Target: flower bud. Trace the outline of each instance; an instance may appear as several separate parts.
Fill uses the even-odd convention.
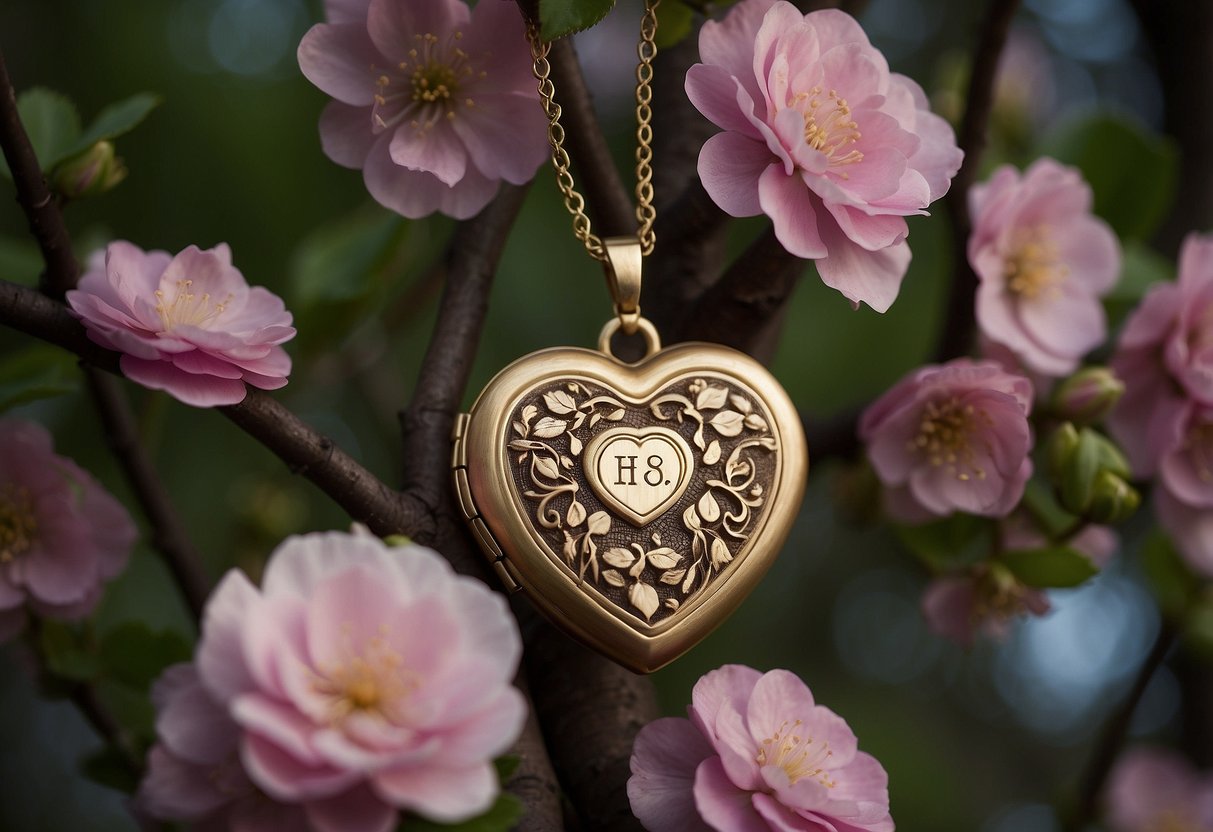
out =
[[[1049,439],[1047,451],[1049,473],[1057,492],[1059,501],[1065,510],[1099,523],[1117,522],[1104,514],[1127,517],[1135,510],[1140,499],[1134,491],[1132,497],[1124,490],[1133,491],[1125,482],[1130,476],[1128,462],[1117,446],[1100,433],[1090,428],[1077,429],[1068,422],[1060,426]],[[1090,514],[1098,488],[1102,488],[1099,518]]]
[[[69,199],[75,199],[102,194],[119,184],[127,175],[127,170],[121,159],[116,156],[113,144],[108,141],[100,141],[81,153],[62,162],[54,168],[51,176],[53,186],[58,193]]]
[[[1140,493],[1126,482],[1124,478],[1106,469],[1097,475],[1090,504],[1085,516],[1097,524],[1113,524],[1125,521],[1136,511],[1140,504]]]
[[[1046,453],[1049,477],[1055,482],[1059,482],[1062,478],[1068,461],[1079,444],[1079,432],[1071,422],[1065,422],[1058,427],[1048,439],[1046,447]]]
[[[1122,396],[1125,388],[1123,382],[1107,367],[1098,366],[1084,368],[1061,383],[1054,392],[1051,405],[1060,417],[1081,424],[1091,424],[1098,421],[1108,414]]]

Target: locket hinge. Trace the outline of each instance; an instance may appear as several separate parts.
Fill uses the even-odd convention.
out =
[[[520,578],[514,566],[510,563],[485,523],[473,499],[468,478],[466,447],[466,430],[470,420],[470,414],[460,413],[456,418],[452,432],[452,451],[451,464],[456,495],[461,511],[472,533],[508,592],[515,593],[523,588]]]

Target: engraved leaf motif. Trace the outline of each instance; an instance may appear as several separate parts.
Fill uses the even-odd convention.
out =
[[[571,469],[574,467],[574,463],[572,459],[565,455],[561,455],[560,460],[563,467],[567,469]]]
[[[549,479],[558,479],[560,475],[559,470],[556,464],[550,457],[534,455],[534,461],[533,466],[536,471],[543,476]]]
[[[569,394],[562,390],[557,389],[544,394],[543,397],[545,405],[550,412],[557,415],[565,415],[573,412],[576,408],[576,402]]]
[[[622,569],[626,569],[632,565],[636,558],[631,550],[621,547],[613,547],[603,552],[603,560],[610,565]]]
[[[567,562],[571,564],[575,560],[577,553],[577,539],[565,531],[564,534],[564,540],[562,552]]]
[[[637,582],[628,591],[629,602],[649,620],[659,607],[660,600],[655,588],[648,584],[641,582]]]
[[[648,552],[647,557],[650,564],[657,569],[669,569],[675,566],[683,557],[671,548],[658,548]]]
[[[610,529],[611,523],[610,516],[604,511],[598,511],[588,517],[588,534],[599,535],[605,534]]]
[[[719,518],[721,513],[719,505],[709,490],[704,493],[698,502],[697,506],[698,512],[703,521],[710,523],[716,522]]]
[[[721,410],[710,419],[710,423],[722,436],[729,437],[737,436],[743,428],[744,420],[741,414],[731,410]]]
[[[513,430],[521,437],[525,437],[527,434],[527,430],[525,425],[515,420],[512,424]]]
[[[660,580],[663,584],[672,585],[678,585],[683,579],[688,569],[671,569],[661,573]]]
[[[721,538],[714,538],[711,547],[711,560],[713,568],[718,568],[730,562],[734,558]]]
[[[683,518],[684,525],[690,530],[699,530],[702,526],[701,521],[694,505],[691,505],[684,511]]]
[[[569,453],[574,456],[578,456],[581,452],[583,448],[583,445],[581,441],[578,437],[570,435],[569,446]]]
[[[590,419],[590,427],[593,427],[601,420],[602,416],[600,413],[594,413]]]
[[[613,569],[607,569],[602,572],[602,579],[609,585],[622,588],[626,585],[626,581],[622,575],[617,571]]]
[[[529,404],[523,407],[521,414],[523,423],[529,425],[530,423],[538,413],[538,408],[533,404]]]
[[[760,446],[767,450],[773,451],[777,449],[777,443],[774,437],[770,436],[763,436],[759,441]]]
[[[586,413],[578,411],[575,416],[573,420],[573,424],[570,430],[574,430],[581,427],[586,417]]]
[[[728,393],[725,388],[717,386],[707,386],[698,393],[695,404],[695,407],[700,410],[711,410],[718,409],[724,405],[728,399]]]
[[[719,461],[721,454],[721,447],[718,440],[713,440],[708,446],[703,455],[703,461],[705,465],[714,465]]]
[[[752,410],[752,404],[745,398],[736,394],[730,394],[729,401],[732,407],[744,414],[749,414]]]
[[[639,579],[645,569],[647,564],[647,559],[642,555],[636,562],[628,572],[631,577]]]
[[[584,506],[577,500],[573,500],[570,505],[567,514],[567,521],[570,527],[576,527],[586,520],[586,511]]]
[[[745,427],[755,431],[764,431],[768,430],[768,426],[765,420],[759,415],[755,413],[751,413],[745,416],[744,423]]]
[[[619,421],[623,418],[625,412],[623,408],[618,408],[605,415],[605,419],[612,422]]]
[[[696,578],[699,565],[698,561],[693,564],[687,572],[680,589],[684,595],[690,592]]]
[[[667,598],[664,602],[665,607],[671,610],[677,610],[680,605],[678,600],[675,598]]]
[[[534,435],[541,438],[552,438],[561,435],[565,431],[568,421],[545,416],[536,423],[534,430]]]
[[[549,447],[544,443],[521,439],[517,439],[508,442],[508,448],[512,450],[540,450]]]

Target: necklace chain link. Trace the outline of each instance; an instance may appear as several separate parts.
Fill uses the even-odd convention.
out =
[[[652,63],[657,51],[655,40],[657,24],[656,10],[660,0],[645,0],[645,10],[641,23],[641,36],[637,47],[638,63],[635,74],[636,82],[637,148],[635,152],[637,181],[635,192],[637,200],[636,213],[638,224],[637,235],[643,255],[651,254],[655,244],[654,224],[656,213],[653,203],[652,169],[651,86],[653,75]],[[583,196],[577,191],[571,171],[570,159],[564,147],[565,132],[560,123],[562,109],[556,101],[548,56],[551,43],[542,41],[537,23],[530,23],[527,30],[534,62],[533,71],[539,83],[538,92],[549,123],[549,138],[558,188],[563,196],[565,206],[573,218],[573,232],[591,256],[600,261],[609,262],[608,251],[602,239],[592,231]]]

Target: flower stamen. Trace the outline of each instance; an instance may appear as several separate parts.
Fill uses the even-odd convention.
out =
[[[1007,258],[1004,270],[1008,289],[1012,294],[1032,300],[1045,292],[1049,298],[1060,295],[1059,285],[1069,275],[1069,269],[1060,259],[1058,248],[1047,228],[1041,227],[1021,229],[1013,239],[1012,252]]]
[[[815,742],[814,738],[801,736],[796,732],[804,724],[799,719],[790,724],[785,720],[771,737],[765,738],[757,750],[755,760],[761,766],[774,766],[784,769],[791,785],[804,778],[813,778],[827,788],[834,788],[837,784],[824,768],[832,753],[827,742]]]
[[[855,149],[846,149],[860,140],[862,136],[846,99],[838,95],[836,90],[831,89],[824,101],[820,98],[823,88],[815,86],[809,91],[796,94],[793,98],[793,103],[801,106],[804,119],[804,138],[811,147],[827,156],[831,168],[854,164],[863,160],[865,154]]]
[[[28,488],[6,484],[0,487],[0,564],[11,563],[32,548],[38,529],[38,525],[34,515],[32,502]]]
[[[197,295],[192,292],[193,281],[188,279],[177,280],[175,293],[171,302],[166,301],[165,293],[161,288],[155,291],[156,302],[155,310],[162,324],[162,332],[170,332],[177,326],[189,326],[202,327],[222,315],[232,298],[230,292],[222,302],[213,304],[210,293]]]
[[[988,474],[982,467],[974,464],[976,457],[970,442],[978,423],[991,424],[989,417],[984,411],[978,411],[971,405],[964,404],[954,396],[942,402],[928,400],[921,419],[918,434],[908,445],[908,450],[923,453],[933,467],[946,466],[946,470],[961,481],[984,480]]]

